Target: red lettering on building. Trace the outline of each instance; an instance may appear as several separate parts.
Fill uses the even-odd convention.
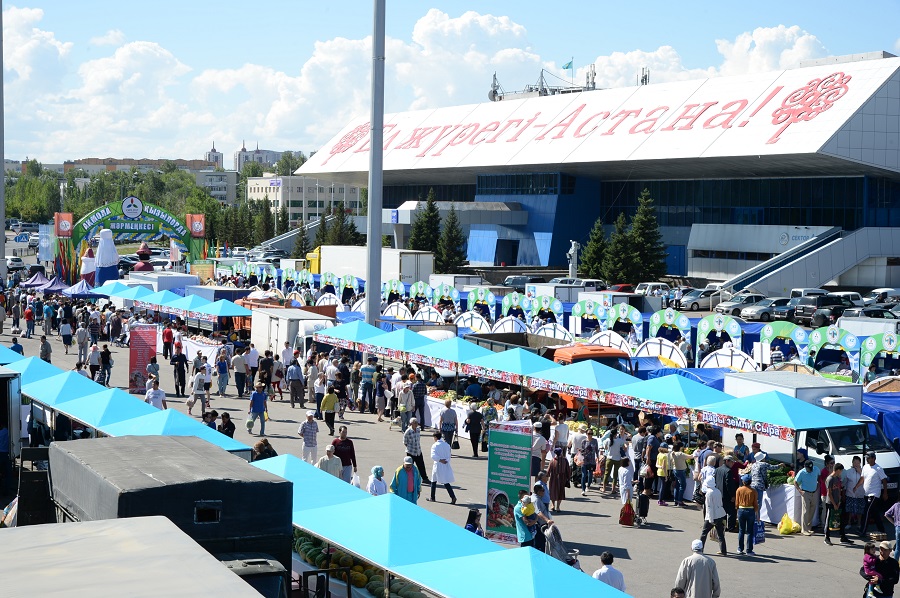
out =
[[[444,150],[445,150],[449,147],[455,146],[464,143],[466,139],[475,134],[479,128],[479,123],[472,123],[465,126],[460,130],[451,138],[448,141],[440,150],[431,155],[436,156],[440,156]]]
[[[537,112],[532,118],[525,122],[524,126],[518,130],[516,134],[511,138],[506,141],[508,142],[513,142],[517,141],[519,136],[529,127],[532,125],[541,113]]]
[[[738,116],[745,109],[749,102],[745,98],[727,103],[722,108],[720,112],[710,117],[703,125],[703,129],[710,129],[720,127],[724,129],[731,128],[733,122]]]
[[[369,133],[370,123],[367,122],[354,128],[344,135],[330,148],[328,157],[323,162],[324,166],[334,156],[338,154],[343,153],[354,147],[358,142],[367,137]]]
[[[400,135],[401,131],[399,129],[392,134],[384,143],[383,150],[386,151],[389,149],[391,143]],[[395,124],[388,124],[390,125],[385,125],[385,129],[392,130],[398,126]],[[390,127],[390,129],[387,128]]]
[[[669,106],[660,106],[649,111],[645,115],[647,118],[637,123],[629,129],[629,134],[643,133],[648,134],[653,133],[653,127],[658,123],[660,118],[669,110]],[[659,111],[661,111],[657,117],[653,115]]]
[[[479,139],[479,136],[486,133],[496,131],[500,125],[500,121],[493,121],[483,126],[479,131],[470,137],[468,141],[470,145],[476,145],[484,140],[484,138]]]
[[[502,129],[501,129],[492,137],[485,142],[492,143],[496,142],[499,137],[514,123],[517,128],[523,122],[522,119],[513,119],[506,121]]]
[[[413,131],[409,138],[401,144],[396,147],[396,149],[406,149],[419,148],[421,143],[424,139],[424,138],[438,130],[440,127],[416,127]]]
[[[610,116],[610,112],[606,111],[597,113],[589,117],[579,125],[579,127],[574,131],[573,137],[577,138],[581,138],[586,136],[595,130],[600,126],[596,125],[587,132],[586,133],[582,133],[583,128],[594,119],[600,117],[602,121],[606,119]]]
[[[563,137],[568,129],[575,121],[587,104],[582,104],[561,120],[547,129],[535,139],[539,141],[543,139],[556,128],[562,129],[551,139],[559,139]]]
[[[691,130],[698,119],[711,107],[719,102],[708,102],[703,104],[689,104],[685,106],[681,114],[672,121],[667,126],[660,129],[662,131],[672,131],[676,129],[676,124],[683,120],[689,121],[684,126],[678,127],[678,130]],[[699,106],[699,110],[694,110],[698,108]]]
[[[431,144],[421,152],[415,156],[418,157],[423,157],[442,140],[452,133],[454,131],[463,125],[445,125],[441,131]]]
[[[806,86],[796,90],[787,96],[783,101],[781,106],[772,113],[772,124],[781,126],[777,132],[766,143],[773,144],[779,141],[780,135],[793,123],[812,120],[819,114],[831,108],[834,103],[849,91],[848,84],[852,77],[841,72],[835,72],[827,77],[814,79],[808,82]]]
[[[362,146],[353,151],[355,153],[365,153],[369,151],[370,137],[367,137]],[[398,130],[384,145],[383,149],[387,150],[390,143],[399,134]],[[387,124],[383,126],[383,131],[387,132],[393,129],[398,125],[395,124]]]
[[[623,110],[616,114],[613,119],[618,119],[618,121],[614,123],[612,127],[602,134],[603,136],[609,135],[613,135],[616,129],[624,120],[630,116],[636,117],[640,115],[643,109],[638,109],[636,110]]]

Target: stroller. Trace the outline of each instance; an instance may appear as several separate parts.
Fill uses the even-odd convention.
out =
[[[545,546],[545,553],[565,563],[582,572],[582,569],[578,560],[579,550],[576,549],[568,550],[563,541],[557,525],[554,524],[547,527],[543,532],[546,539]]]

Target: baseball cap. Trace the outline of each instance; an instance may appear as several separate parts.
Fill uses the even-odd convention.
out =
[[[329,444],[329,445],[326,446],[326,452],[333,452],[335,449],[334,445]]]
[[[306,416],[310,417],[311,416],[315,417],[315,413],[313,410],[309,410],[306,412]]]
[[[694,539],[696,540],[692,541],[691,547],[693,551],[702,551],[703,547],[703,542],[698,539]]]
[[[534,424],[534,428],[536,429],[540,429],[542,428],[542,424],[541,422],[537,422]]]
[[[752,479],[750,474],[744,474],[741,478],[742,482],[748,482]]]
[[[882,549],[891,550],[892,546],[891,542],[887,541],[883,541],[879,543],[879,548]]]
[[[664,438],[666,441],[670,441],[673,439],[673,435],[671,434],[665,434]]]
[[[409,465],[413,464],[413,458],[409,456],[408,456],[404,458],[404,464],[409,464]]]
[[[804,467],[807,469],[811,469],[813,468],[813,464],[811,460],[807,460],[804,464]]]
[[[876,458],[876,453],[872,451],[870,451],[866,453],[866,457],[869,458]]]

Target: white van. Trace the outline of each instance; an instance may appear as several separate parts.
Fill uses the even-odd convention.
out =
[[[636,294],[648,296],[664,295],[668,293],[670,289],[669,284],[658,282],[641,282],[636,286],[635,291]]]
[[[896,288],[876,288],[863,296],[863,300],[867,306],[878,303],[883,303],[900,298],[900,289]]]
[[[795,288],[790,291],[790,298],[802,297],[811,296],[821,296],[829,294],[826,290],[819,288]]]
[[[865,305],[864,301],[861,295],[857,292],[835,292],[831,294],[838,296],[845,297],[851,301],[855,306],[860,307],[864,307]]]

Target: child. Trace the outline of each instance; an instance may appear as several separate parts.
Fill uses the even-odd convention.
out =
[[[877,543],[873,542],[867,542],[864,547],[863,568],[863,572],[867,578],[877,578],[878,582],[871,588],[876,592],[881,594],[880,581],[882,580],[882,576],[876,571],[876,566],[878,562],[878,556],[879,552]]]

